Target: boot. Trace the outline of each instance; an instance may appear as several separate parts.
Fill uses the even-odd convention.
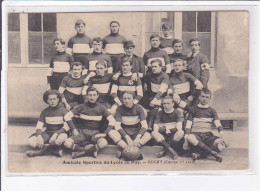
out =
[[[162,150],[164,151],[161,151],[156,154],[157,158],[160,158],[165,156],[166,154],[166,150]]]
[[[163,144],[162,145],[166,150],[172,159],[177,159],[178,157],[178,155],[176,151],[172,148],[171,148],[169,144],[164,141],[163,141],[159,143]]]
[[[49,145],[44,146],[46,145],[44,145],[43,149],[35,151],[28,151],[26,152],[26,156],[31,157],[41,156],[44,155],[51,150],[51,146]]]
[[[89,148],[86,148],[86,146],[84,151],[80,151],[72,152],[72,158],[74,159],[85,156],[91,153],[91,155],[95,158],[97,157],[97,153],[98,149],[96,145],[93,146]]]
[[[193,161],[200,159],[201,155],[200,157],[200,154],[196,153],[192,153],[191,156]]]

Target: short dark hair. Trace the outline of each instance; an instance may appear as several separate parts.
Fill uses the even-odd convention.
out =
[[[103,39],[99,37],[94,37],[92,41],[93,44],[94,41],[98,42],[102,42],[103,44]]]
[[[174,39],[172,43],[172,47],[173,46],[177,43],[182,43],[183,46],[183,44],[182,40],[178,39]]]
[[[190,46],[192,42],[197,41],[198,41],[198,45],[200,46],[200,42],[198,38],[193,38],[195,39],[190,39],[189,44]]]
[[[162,61],[159,59],[155,59],[151,61],[151,64],[155,63],[159,63],[159,66],[162,66]]]
[[[132,67],[132,64],[130,62],[130,58],[127,56],[123,56],[121,59],[121,64],[119,65],[122,65],[124,63],[129,62]]]
[[[169,95],[167,95],[162,99],[162,103],[165,99],[171,99],[174,104],[174,102],[173,97]]]
[[[171,62],[173,62],[174,63],[180,61],[184,64],[184,60],[179,58],[180,59],[177,59]]]
[[[154,38],[158,37],[161,41],[161,36],[157,34],[152,34],[150,37],[150,41]]]
[[[81,62],[73,62],[72,66],[70,67],[73,68],[73,66],[81,66],[82,69],[84,69],[84,67]]]
[[[61,101],[61,95],[57,90],[53,90],[51,89],[46,91],[45,91],[43,95],[43,101],[48,104],[48,102],[47,102],[50,95],[56,95],[59,100],[60,103]]]
[[[110,27],[113,23],[117,23],[120,28],[120,23],[117,21],[111,21],[110,23]]]
[[[162,25],[162,29],[168,30],[172,29],[172,25],[171,25],[167,23],[163,23]]]
[[[210,94],[211,97],[212,93],[209,89],[204,88],[204,89],[201,90],[200,94],[204,93],[205,94]]]
[[[126,95],[124,94],[129,94],[133,96],[134,99],[135,97],[135,92],[131,91],[124,91],[122,96]]]
[[[75,23],[75,27],[81,24],[84,24],[82,25],[86,26],[86,24],[84,20],[80,19],[81,20],[77,20]]]
[[[106,69],[107,65],[105,62],[106,61],[100,60],[95,64],[95,66],[100,65],[104,66]]]
[[[57,40],[58,41],[63,45],[65,45],[65,41],[61,38],[55,38],[53,42],[54,44]]]
[[[87,89],[86,94],[88,95],[89,92],[95,91],[97,94],[98,96],[99,94],[99,93],[97,89],[95,87],[91,86]]]

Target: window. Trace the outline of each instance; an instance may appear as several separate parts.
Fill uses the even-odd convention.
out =
[[[201,12],[182,12],[182,39],[184,43],[184,47],[185,49],[189,49],[189,40],[193,38],[197,38],[199,39],[201,43],[201,47],[200,49],[202,53],[206,55],[210,60],[211,58],[211,30],[211,12],[203,11],[199,11]]]
[[[8,16],[8,59],[9,63],[21,63],[21,55],[20,36],[20,17],[19,13],[9,13]]]
[[[29,56],[29,63],[32,64],[47,64],[49,63],[52,56],[54,55],[55,51],[53,44],[53,40],[57,37],[57,29],[56,14],[54,13],[31,13],[29,14],[28,15],[28,34]]]

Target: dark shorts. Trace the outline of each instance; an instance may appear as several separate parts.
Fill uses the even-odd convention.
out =
[[[93,144],[97,143],[98,139],[99,139],[101,138],[97,138],[94,136],[100,133],[100,131],[98,130],[82,129],[80,129],[80,131],[78,135],[76,136],[72,136],[69,138],[73,139],[74,143],[77,144],[83,145],[83,144],[85,145],[93,143]]]
[[[50,138],[52,137],[55,132],[56,131],[46,131],[42,132],[42,137],[43,139],[45,144],[49,143]],[[28,138],[34,137],[32,136],[37,136],[37,134],[35,133],[33,134]],[[69,132],[66,132],[67,136]]]
[[[69,74],[67,73],[61,73],[57,74],[57,73],[53,75],[50,77],[50,88],[54,90],[58,90],[61,84],[63,78]]]
[[[213,136],[215,135],[211,132],[203,133],[197,132],[193,132],[190,134],[193,134],[196,138],[197,140],[202,142],[208,146],[208,147],[213,148],[213,145],[216,140],[216,139],[220,138],[217,136]]]
[[[128,135],[130,136],[133,141],[137,136],[139,134],[140,128],[124,128],[124,130],[127,134]]]

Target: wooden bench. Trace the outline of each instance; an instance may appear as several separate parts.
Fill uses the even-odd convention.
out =
[[[239,121],[247,121],[248,119],[248,113],[218,113],[218,114],[220,121],[229,121],[229,126],[232,130],[233,131],[237,130],[238,122]]]

